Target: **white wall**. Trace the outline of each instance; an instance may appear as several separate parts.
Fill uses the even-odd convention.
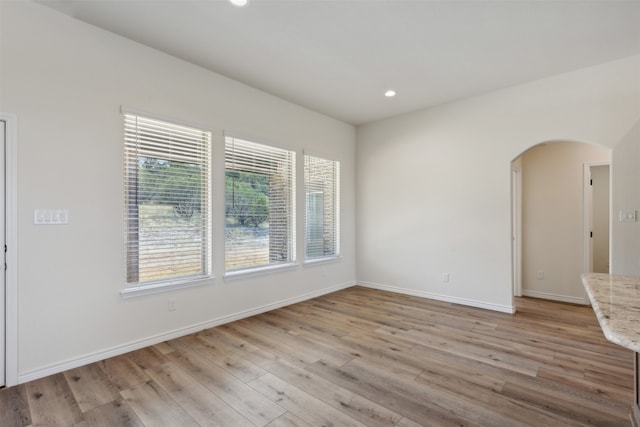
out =
[[[360,284],[507,311],[513,310],[510,245],[510,173],[512,160],[529,148],[539,143],[554,140],[570,140],[616,147],[640,117],[640,55],[437,107],[357,127],[357,277]],[[638,188],[637,172],[625,171],[617,179]],[[442,283],[443,272],[450,272],[450,282]]]
[[[580,276],[584,271],[584,219],[584,165],[591,163],[605,163],[610,161],[610,150],[602,147],[567,141],[559,141],[533,147],[522,154],[522,285],[523,295],[584,304],[588,304]],[[609,205],[607,196],[604,209],[608,211]],[[608,247],[609,242],[608,234],[605,243]],[[608,221],[604,228],[608,230]]]
[[[622,139],[621,143],[617,145],[612,154],[611,178],[612,182],[612,199],[611,232],[612,244],[610,257],[612,274],[632,275],[640,275],[640,222],[619,222],[619,211],[640,211],[640,120],[637,120],[634,125]],[[637,78],[637,85],[640,86],[640,72]],[[636,101],[640,107],[640,98]]]
[[[0,111],[18,115],[19,315],[19,372],[21,382],[168,336],[222,321],[355,283],[355,128],[302,108],[213,73],[70,18],[32,2],[1,2],[1,43]],[[123,105],[179,121],[200,124],[214,130],[214,253],[215,284],[131,299],[121,299],[120,292],[124,285],[123,160],[123,121],[119,107]],[[299,155],[307,148],[342,162],[342,261],[297,269],[288,272],[230,281],[223,280],[222,251],[224,230],[223,129],[296,150]],[[33,211],[37,208],[68,208],[70,224],[63,226],[33,226]],[[303,185],[298,185],[298,251],[302,250]],[[177,310],[169,312],[166,305],[169,297],[177,299]]]

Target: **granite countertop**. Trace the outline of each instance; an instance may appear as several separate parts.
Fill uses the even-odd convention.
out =
[[[611,342],[640,353],[640,277],[621,276],[598,273],[588,273],[582,275],[582,281],[605,336]]]

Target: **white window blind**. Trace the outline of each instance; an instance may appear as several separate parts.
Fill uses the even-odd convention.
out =
[[[209,210],[210,188],[210,156],[211,132],[130,114],[125,114],[125,214],[126,236],[126,267],[127,287],[204,277],[210,274],[211,244]]]
[[[295,153],[290,151],[231,137],[225,137],[225,271],[233,271],[295,262]]]
[[[304,228],[305,234],[305,259],[309,260],[314,259],[339,255],[340,251],[339,242],[339,233],[340,229],[339,218],[340,207],[339,202],[340,198],[339,189],[339,162],[308,155],[304,155],[304,180],[306,200],[306,208]]]

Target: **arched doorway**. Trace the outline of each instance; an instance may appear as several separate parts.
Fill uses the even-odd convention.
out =
[[[515,296],[527,296],[583,304],[588,304],[579,276],[585,271],[585,249],[585,242],[592,229],[584,223],[593,216],[585,211],[585,177],[588,170],[585,166],[590,164],[609,165],[611,149],[579,142],[558,140],[545,142],[534,146],[522,153],[512,161],[512,251],[513,291]],[[610,210],[607,202],[606,211]]]

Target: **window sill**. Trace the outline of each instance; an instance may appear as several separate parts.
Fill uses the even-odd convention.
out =
[[[331,256],[309,259],[310,260],[305,260],[303,265],[306,267],[309,266],[315,266],[313,265],[332,263],[339,262],[342,260],[341,256],[337,255],[338,256]]]
[[[204,277],[195,277],[190,279],[156,282],[143,285],[133,286],[123,289],[120,293],[122,298],[129,298],[165,292],[176,290],[213,284],[214,277],[210,276],[206,276]]]
[[[298,264],[294,262],[295,263],[290,263],[261,267],[238,270],[232,271],[225,273],[224,280],[227,281],[242,279],[244,278],[268,274],[298,269]]]

